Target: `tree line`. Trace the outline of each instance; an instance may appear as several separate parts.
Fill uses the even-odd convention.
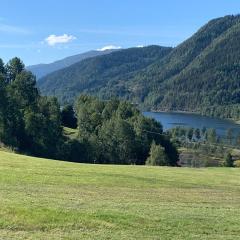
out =
[[[225,135],[220,137],[217,134],[215,129],[203,127],[202,129],[196,128],[192,128],[182,127],[178,126],[167,131],[167,133],[172,140],[176,146],[185,148],[194,151],[194,157],[198,158],[198,162],[193,163],[198,164],[204,160],[205,166],[216,166],[215,159],[220,159],[217,166],[233,167],[236,159],[234,159],[231,153],[233,148],[236,148],[236,146],[239,146],[240,139],[240,135],[235,135],[232,128],[227,129]],[[199,154],[201,157],[199,158]]]
[[[115,99],[108,101],[101,101],[94,97],[82,95],[77,100],[74,107],[70,106],[63,108],[61,112],[60,106],[56,98],[52,97],[41,96],[36,84],[36,78],[32,73],[26,70],[22,61],[18,58],[14,58],[5,64],[0,59],[0,142],[5,145],[19,152],[35,156],[79,162],[114,164],[143,164],[176,166],[178,161],[178,153],[176,148],[167,135],[163,133],[161,124],[152,119],[144,117],[139,110],[129,103]],[[73,128],[77,128],[77,137],[71,139],[64,135],[63,129],[63,125]]]
[[[230,128],[226,130],[225,134],[221,137],[217,135],[216,130],[212,128],[208,128],[204,127],[202,129],[196,128],[192,128],[176,127],[167,131],[167,133],[172,139],[176,139],[181,141],[182,142],[205,142],[221,144],[232,146],[239,146],[240,142],[240,133],[235,133],[233,128]]]

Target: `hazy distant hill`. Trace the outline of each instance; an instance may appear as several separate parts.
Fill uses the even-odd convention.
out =
[[[240,118],[240,15],[235,16],[228,16],[212,20],[201,28],[198,32],[178,46],[173,49],[160,47],[155,46],[141,49],[130,49],[83,61],[61,71],[56,72],[47,76],[40,81],[39,86],[44,94],[57,96],[62,103],[72,101],[79,94],[83,92],[98,95],[103,98],[108,98],[114,95],[136,102],[145,109],[160,110],[175,110],[192,111],[214,116]]]
[[[98,50],[89,51],[85,53],[79,54],[62,59],[52,63],[46,64],[40,64],[28,66],[27,69],[33,73],[37,78],[38,79],[48,74],[61,69],[64,68],[68,67],[73,64],[81,61],[85,59],[102,55],[108,54],[112,52],[117,51],[117,49],[112,49],[114,50],[96,51]]]

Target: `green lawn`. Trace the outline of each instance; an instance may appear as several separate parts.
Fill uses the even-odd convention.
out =
[[[208,240],[213,239],[240,239],[240,169],[211,168],[205,169],[172,168],[162,167],[128,166],[96,165],[79,164],[33,158],[0,151],[0,239],[57,239],[95,239],[99,240],[114,239],[167,239],[171,240],[204,239]]]

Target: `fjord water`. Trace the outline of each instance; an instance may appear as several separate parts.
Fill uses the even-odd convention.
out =
[[[221,119],[217,118],[203,116],[196,114],[185,113],[167,112],[144,112],[145,116],[153,118],[161,123],[163,126],[164,131],[177,126],[186,127],[200,128],[200,129],[204,127],[209,128],[214,128],[219,136],[223,136],[225,135],[227,130],[232,128],[235,135],[239,133],[240,133],[240,125],[234,122],[235,121]]]

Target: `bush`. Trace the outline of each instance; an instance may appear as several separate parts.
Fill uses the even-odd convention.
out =
[[[240,168],[240,160],[236,160],[235,162],[234,160],[234,165],[236,168]]]
[[[224,159],[224,166],[227,167],[234,167],[234,161],[231,154],[229,153],[227,153]]]

